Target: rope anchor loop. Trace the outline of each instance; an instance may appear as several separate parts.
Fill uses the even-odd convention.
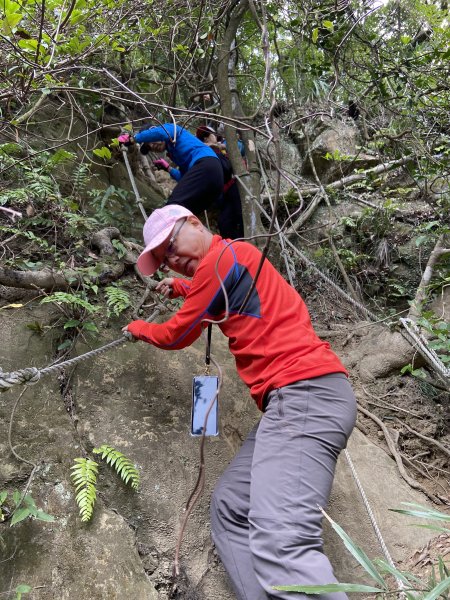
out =
[[[0,367],[0,393],[8,390],[15,385],[20,384],[33,385],[37,383],[40,379],[41,375],[40,370],[34,367],[31,367],[9,373],[3,372]]]

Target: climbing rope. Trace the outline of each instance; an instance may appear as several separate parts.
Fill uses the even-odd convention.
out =
[[[435,352],[429,345],[427,340],[421,333],[415,322],[409,318],[399,318],[400,321],[410,339],[412,340],[426,360],[440,373],[446,378],[450,378],[450,368],[446,367]]]
[[[86,353],[59,363],[40,369],[33,367],[26,368],[8,373],[4,372],[0,369],[0,393],[8,390],[12,387],[19,384],[34,385],[40,380],[41,376],[49,374],[65,368],[66,366],[70,366],[94,356],[99,355],[115,347],[132,340],[132,335],[128,332],[124,332],[123,337],[113,341],[99,348],[90,351]]]
[[[143,216],[146,221],[148,218],[144,207],[141,200],[131,168],[127,154],[128,150],[124,145],[122,148],[122,152],[124,160],[132,187],[136,198],[136,201]]]
[[[76,364],[91,357],[100,355],[128,341],[132,342],[136,341],[130,332],[124,331],[122,337],[115,340],[81,355],[41,369],[31,367],[9,373],[3,372],[0,367],[0,393],[6,391],[17,384],[34,385],[40,380],[41,376],[46,375]],[[150,317],[145,320],[151,322],[166,309],[165,304],[159,304],[154,310]]]
[[[366,510],[379,543],[388,564],[394,569],[396,568],[379,528],[371,507],[359,478],[349,453],[347,449],[345,449],[344,454],[363,501]],[[403,581],[396,576],[395,577],[399,590],[404,590],[405,588]]]

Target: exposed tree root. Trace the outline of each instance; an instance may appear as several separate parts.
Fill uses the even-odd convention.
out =
[[[395,460],[401,476],[412,488],[417,489],[426,495],[429,499],[438,504],[448,503],[444,499],[439,496],[431,494],[427,489],[409,475],[406,471],[401,457],[396,447],[396,445],[384,423],[379,418],[369,411],[358,404],[358,410],[371,419],[379,426],[383,433],[390,452],[392,456]]]

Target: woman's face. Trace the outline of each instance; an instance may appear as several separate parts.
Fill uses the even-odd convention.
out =
[[[188,217],[181,226],[177,223],[172,231],[172,235],[176,232],[173,242],[170,255],[166,254],[170,239],[169,238],[160,246],[152,251],[155,257],[161,262],[163,262],[174,271],[180,274],[192,278],[199,264],[206,254],[211,243],[212,235],[202,224],[196,217]]]

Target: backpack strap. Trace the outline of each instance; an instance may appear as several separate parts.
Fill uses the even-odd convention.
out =
[[[232,176],[229,181],[227,181],[224,185],[223,189],[223,193],[226,194],[231,187],[236,183],[236,180],[234,176]]]

